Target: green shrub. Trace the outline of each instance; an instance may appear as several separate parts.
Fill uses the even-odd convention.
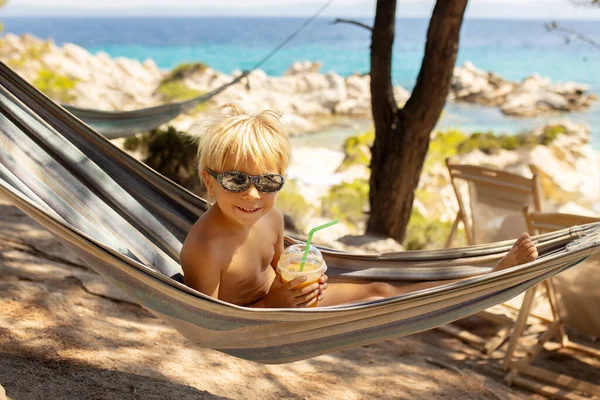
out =
[[[277,201],[277,207],[284,213],[290,216],[299,228],[304,229],[306,220],[313,208],[305,199],[300,192],[297,182],[291,179],[287,180],[283,188],[279,193]]]
[[[477,149],[488,155],[496,153],[501,149],[501,142],[499,137],[488,131],[484,133],[480,132],[473,133],[470,137],[463,142],[458,146],[458,153],[463,154],[468,153],[476,149]]]
[[[534,135],[529,132],[524,132],[517,135],[516,136],[520,145],[521,146],[528,149],[535,147],[539,142],[539,137]]]
[[[170,126],[166,130],[160,129],[156,129],[144,134],[129,138],[124,143],[124,149],[131,151],[138,151],[143,155],[143,160],[147,165],[168,178],[200,195],[204,195],[204,191],[201,186],[197,168],[197,163],[198,145],[183,132],[178,132],[174,127]]]
[[[322,199],[322,210],[324,215],[338,220],[345,223],[352,228],[356,229],[359,223],[363,222],[366,218],[364,211],[368,203],[369,185],[367,180],[357,179],[350,183],[342,182],[341,184],[332,186],[327,196]]]
[[[375,136],[374,131],[369,131],[358,135],[349,137],[344,142],[342,146],[345,157],[342,163],[338,169],[338,171],[342,171],[355,164],[370,166],[371,152],[370,147],[372,146]]]
[[[70,92],[77,85],[77,80],[59,74],[49,69],[42,68],[38,71],[38,75],[33,84],[40,90],[55,100],[62,102],[69,102],[74,100],[75,96]]]
[[[505,150],[515,150],[521,146],[521,144],[518,137],[513,135],[501,135],[499,139],[500,139],[500,147]]]
[[[181,101],[189,99],[203,94],[203,92],[190,88],[181,81],[174,81],[170,82],[164,82],[159,85],[158,91],[164,100],[168,102]]]
[[[162,83],[166,83],[170,82],[184,79],[188,76],[198,72],[200,72],[205,70],[209,67],[205,64],[200,62],[194,63],[184,63],[177,66],[163,79]]]
[[[38,60],[46,53],[50,51],[51,46],[52,42],[50,41],[46,41],[39,46],[33,45],[28,47],[23,53],[22,57],[31,60]]]
[[[484,133],[478,132],[474,133],[464,141],[458,145],[458,154],[464,154],[472,151],[478,149],[486,154],[492,154],[497,153],[500,149],[511,150],[515,150],[519,148],[531,148],[537,145],[549,145],[558,135],[567,133],[566,127],[560,125],[547,126],[541,135],[537,136],[531,132],[521,133],[517,135],[508,135],[504,134],[496,135],[489,131]]]
[[[123,148],[128,151],[134,151],[141,150],[142,146],[144,143],[145,138],[149,137],[145,134],[139,135],[138,133],[138,135],[127,137],[123,143]]]
[[[427,169],[436,164],[444,162],[446,158],[451,157],[457,154],[457,147],[466,140],[466,135],[461,131],[453,129],[449,129],[446,131],[437,131],[430,143],[426,157],[424,169]]]
[[[39,61],[43,54],[47,53],[50,49],[52,45],[52,41],[48,41],[41,43],[41,45],[33,45],[26,48],[18,55],[18,57],[7,60],[7,63],[11,68],[20,69],[25,67],[30,60]],[[2,47],[4,42],[0,40],[0,47]]]
[[[407,228],[404,243],[405,250],[412,250],[435,249],[444,248],[452,226],[452,222],[442,222],[436,219],[432,220],[428,220],[421,214],[417,208],[413,207],[411,211],[411,216]],[[455,247],[464,244],[464,235],[460,231],[455,234],[455,239],[453,243]]]
[[[558,135],[567,133],[567,129],[562,125],[553,125],[545,127],[543,132],[540,136],[540,144],[547,146],[558,137]]]

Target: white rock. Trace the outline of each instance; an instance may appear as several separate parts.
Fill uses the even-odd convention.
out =
[[[154,82],[154,80],[150,74],[146,70],[139,61],[122,57],[116,57],[115,61],[118,67],[130,78],[135,78],[144,82]]]
[[[95,58],[101,63],[105,66],[113,66],[113,59],[107,53],[103,51],[100,51],[95,54]]]
[[[396,102],[401,106],[403,106],[410,97],[410,92],[409,92],[401,86],[398,86],[393,89]]]
[[[255,81],[262,82],[267,81],[265,80],[269,79],[268,75],[262,70],[258,69],[253,71],[249,74],[249,79],[251,80],[254,85]]]
[[[162,79],[163,75],[163,73],[162,73],[153,59],[148,58],[143,62],[143,66],[146,71],[153,79],[158,81]]]
[[[527,91],[537,91],[543,88],[550,86],[551,82],[550,78],[546,77],[541,77],[536,74],[527,77],[521,82],[520,89]]]
[[[316,125],[309,120],[296,114],[289,112],[285,112],[281,117],[281,121],[285,128],[287,133],[292,136],[314,132],[316,129]]]
[[[47,68],[59,74],[68,76],[69,78],[81,81],[88,81],[92,79],[92,73],[85,67],[75,62],[74,60],[67,58],[55,53],[48,53],[42,55],[40,59],[43,65]]]
[[[64,55],[69,58],[81,65],[85,65],[86,66],[91,64],[98,65],[98,63],[88,51],[81,47],[77,45],[71,43],[67,43],[63,45]],[[91,58],[94,61],[90,61]]]
[[[306,93],[313,92],[319,90],[323,90],[328,89],[330,85],[326,76],[318,74],[314,74],[305,74],[297,78],[296,88],[296,92],[301,93]]]
[[[346,86],[347,90],[347,98],[352,99],[361,98],[366,96],[370,97],[370,76],[351,75],[345,79]]]
[[[466,61],[463,65],[463,69],[475,75],[484,76],[488,75],[488,72],[484,70],[477,68],[472,62],[468,61]]]
[[[339,115],[360,116],[368,116],[371,112],[370,98],[362,98],[360,99],[346,99],[337,104],[334,109],[335,114]]]
[[[559,111],[568,111],[569,108],[567,99],[557,94],[543,90],[539,90],[535,91],[516,91],[506,96],[506,102],[502,105],[501,109],[505,114],[512,115],[536,115],[540,109]]]
[[[357,236],[347,235],[346,236],[340,237],[336,240],[344,245],[346,250],[361,253],[374,254],[378,254],[394,252],[400,252],[405,250],[403,246],[391,238],[371,235],[361,235]]]
[[[301,98],[297,97],[289,100],[289,106],[291,110],[300,115],[326,115],[330,114],[330,110],[329,110],[319,103],[314,101],[310,101],[310,97],[308,98]]]

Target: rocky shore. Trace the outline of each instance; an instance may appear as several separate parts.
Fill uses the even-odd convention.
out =
[[[501,111],[507,115],[523,117],[530,117],[550,113],[563,113],[587,109],[597,97],[589,92],[587,85],[573,82],[561,83],[554,83],[548,78],[541,77],[536,74],[526,77],[521,83],[508,81],[493,73],[481,70],[468,61],[461,67],[455,69],[449,99],[483,105],[500,107]]]
[[[171,71],[161,71],[151,59],[144,62],[118,57],[114,59],[101,51],[94,55],[74,44],[57,45],[28,35],[18,36],[7,34],[0,39],[0,58],[35,85],[58,101],[83,107],[110,110],[138,109],[163,103],[182,100],[217,88],[239,75],[241,71],[226,75],[200,63],[183,65]],[[600,214],[600,155],[590,145],[590,132],[587,126],[561,121],[538,129],[530,134],[537,138],[553,131],[553,138],[548,143],[522,147],[500,147],[491,151],[476,147],[469,151],[458,154],[451,150],[456,143],[440,142],[441,152],[431,148],[416,195],[414,207],[425,220],[446,223],[453,220],[457,209],[456,200],[443,163],[444,156],[454,156],[456,162],[490,166],[530,176],[528,165],[534,165],[541,171],[546,197],[546,209],[583,214]],[[253,71],[245,81],[226,90],[210,102],[209,106],[231,102],[241,103],[252,110],[273,109],[283,112],[283,120],[292,135],[318,131],[343,119],[364,118],[370,115],[369,75],[342,77],[334,72],[321,73],[319,63],[295,62],[282,76],[272,77],[259,70]],[[544,113],[565,113],[587,107],[595,98],[584,85],[573,83],[556,84],[534,75],[519,83],[511,82],[467,63],[455,69],[449,97],[451,101],[469,102],[499,108],[506,114],[528,116]],[[360,218],[366,218],[361,203],[369,173],[365,164],[353,165],[342,172],[339,168],[346,155],[341,151],[294,146],[295,163],[288,172],[295,184],[290,208],[298,210],[295,221],[304,220],[300,225],[315,226],[324,218],[330,218],[326,210],[336,198],[330,195],[333,188],[343,187],[344,191],[360,190],[352,200]],[[179,131],[193,133],[211,107],[203,107],[178,118],[170,123]],[[361,231],[361,220],[353,222],[353,229],[340,225],[324,234],[323,240],[332,243],[337,239]],[[397,244],[385,241],[373,247],[373,251],[397,250]],[[406,102],[410,93],[398,86],[394,92],[399,103]],[[364,142],[362,151],[369,157],[368,144]],[[352,250],[351,241],[340,247]],[[434,132],[432,139],[434,144],[438,134]],[[330,202],[327,207],[322,207],[325,200]]]
[[[558,121],[516,137],[488,134],[467,135],[459,131],[433,132],[429,150],[416,192],[413,207],[427,226],[436,225],[440,237],[428,237],[426,245],[435,248],[443,247],[445,238],[458,209],[458,204],[443,160],[450,156],[455,163],[485,166],[532,177],[531,165],[536,169],[541,178],[544,211],[570,213],[600,217],[600,152],[591,147],[589,125]],[[323,149],[294,148],[294,162],[289,172],[290,177],[296,181],[296,190],[303,195],[312,208],[306,207],[311,215],[305,217],[305,226],[315,226],[324,221],[318,212],[323,212],[322,203],[327,196],[331,196],[332,188],[346,186],[348,197],[359,198],[360,192],[359,187],[368,187],[370,151],[367,143],[359,141],[352,152],[362,152],[366,161],[356,162],[340,171],[348,152]],[[354,230],[341,224],[334,230],[321,232],[321,239],[341,249],[352,250],[361,239],[339,242],[339,238],[361,232],[367,215],[363,219]],[[375,240],[367,250],[378,251],[390,251],[399,249],[390,242]],[[347,198],[338,198],[338,204],[349,214],[353,208],[369,208],[366,199],[362,205],[355,201],[349,204]],[[525,145],[515,146],[518,140],[529,143]],[[312,152],[319,155],[315,157],[304,157]]]
[[[57,101],[87,108],[106,110],[132,110],[180,100],[211,91],[230,81],[242,72],[236,70],[230,76],[200,63],[180,66],[172,71],[163,71],[150,59],[143,62],[121,57],[111,58],[105,51],[92,54],[78,45],[67,43],[62,46],[27,35],[19,36],[7,34],[0,39],[0,58],[24,77]],[[306,62],[294,62],[282,76],[268,76],[263,70],[254,70],[243,84],[236,85],[217,96],[211,104],[234,102],[246,105],[252,109],[272,109],[283,113],[283,117],[292,134],[318,131],[340,119],[370,116],[370,77],[366,75],[354,75],[343,77],[334,72],[320,73],[320,63]],[[585,109],[596,99],[585,85],[573,82],[558,84],[535,75],[526,78],[520,83],[510,82],[490,72],[480,70],[470,63],[455,69],[449,100],[499,107],[507,115],[532,116],[548,113],[563,113]],[[203,116],[202,112],[181,116],[172,123],[179,129],[185,131],[193,130]],[[404,88],[396,86],[394,93],[399,104],[403,104],[411,94]]]

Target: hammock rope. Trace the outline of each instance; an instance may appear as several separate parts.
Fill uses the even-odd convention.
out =
[[[130,136],[140,132],[149,131],[158,127],[200,104],[205,102],[246,78],[255,70],[262,66],[269,60],[319,16],[327,8],[332,4],[334,0],[328,0],[314,15],[307,19],[294,31],[265,56],[249,69],[244,71],[229,82],[209,92],[187,100],[143,109],[127,111],[106,111],[84,108],[65,104],[61,105],[75,116],[105,136],[110,139]]]

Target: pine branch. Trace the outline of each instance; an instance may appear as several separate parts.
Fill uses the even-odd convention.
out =
[[[364,28],[372,32],[373,30],[373,28],[372,27],[358,21],[346,19],[341,19],[337,18],[329,24],[346,23],[356,25],[360,27]]]
[[[565,33],[567,34],[563,36],[567,45],[572,39],[572,37],[588,43],[597,48],[600,49],[600,43],[589,37],[577,31],[572,29],[559,26],[558,22],[554,20],[549,23],[544,24],[545,28],[550,32],[555,31]]]

